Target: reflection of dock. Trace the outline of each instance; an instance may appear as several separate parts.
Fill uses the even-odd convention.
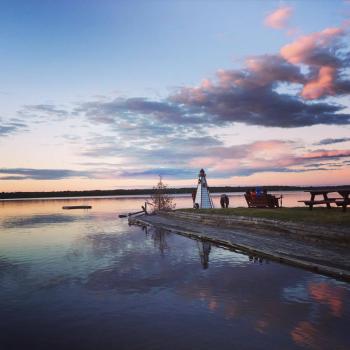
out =
[[[78,209],[91,209],[92,207],[93,206],[85,205],[77,205],[75,206],[64,206],[61,208],[67,210]]]
[[[277,232],[273,230],[268,226],[258,225],[253,226],[254,222],[249,226],[247,225],[239,227],[232,225],[232,227],[223,227],[224,216],[220,215],[220,223],[210,225],[207,219],[202,221],[198,220],[199,215],[192,214],[187,217],[180,212],[174,212],[165,214],[151,215],[146,215],[135,218],[129,218],[129,224],[145,225],[149,225],[169,231],[191,238],[203,240],[216,245],[239,251],[251,256],[255,256],[288,264],[304,268],[315,272],[350,281],[350,260],[349,243],[345,239],[348,238],[339,231],[338,236],[344,237],[344,241],[343,245],[339,243],[335,240],[329,241],[327,245],[323,242],[313,241],[305,239],[296,239],[296,235],[286,234],[285,231]],[[203,248],[199,251],[204,268],[209,262],[209,250]],[[285,229],[288,224],[283,223],[282,227]],[[204,214],[201,215],[206,218]]]
[[[154,226],[141,225],[142,229],[146,232],[146,237],[152,231],[152,238],[154,241],[154,246],[159,248],[162,255],[164,255],[165,251],[169,249],[166,239],[166,235],[172,231],[161,228]],[[211,249],[211,243],[208,241],[199,240],[197,237],[191,237],[196,240],[201,263],[203,267],[203,269],[207,269],[209,266],[209,256]],[[152,228],[149,230],[150,226]]]

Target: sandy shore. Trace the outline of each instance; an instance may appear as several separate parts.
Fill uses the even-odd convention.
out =
[[[344,230],[331,230],[327,227],[316,227],[303,224],[289,223],[255,218],[215,216],[211,215],[186,213],[179,211],[164,213],[156,215],[145,215],[129,218],[130,224],[150,225],[193,238],[207,240],[215,244],[256,256],[257,255],[269,259],[300,267],[337,278],[350,281],[350,235]]]

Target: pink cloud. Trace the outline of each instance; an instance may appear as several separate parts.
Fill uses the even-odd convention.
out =
[[[303,88],[301,92],[301,96],[306,99],[318,99],[327,96],[332,96],[337,94],[346,92],[349,88],[345,85],[339,79],[341,71],[344,68],[340,59],[336,54],[337,50],[341,47],[341,40],[347,32],[344,29],[335,27],[333,28],[327,28],[322,31],[303,36],[293,42],[282,47],[280,51],[281,56],[290,63],[295,65],[302,64],[309,66],[311,72],[307,75]]]
[[[249,144],[229,146],[213,147],[206,151],[207,156],[203,157],[196,157],[190,160],[188,165],[192,167],[198,167],[199,165],[209,169],[213,172],[224,172],[228,174],[265,171],[268,169],[273,169],[295,165],[295,163],[300,161],[296,159],[292,143],[287,141],[275,140],[268,140],[264,141],[257,141]]]
[[[212,87],[212,83],[210,79],[203,79],[201,83],[200,87],[204,89],[210,89]]]
[[[241,165],[240,161],[236,160],[229,159],[227,160],[216,161],[212,168],[213,172],[229,172],[233,170],[231,169],[239,169]]]
[[[210,147],[203,152],[207,155],[193,158],[188,162],[188,166],[195,167],[203,166],[210,172],[227,176],[249,176],[255,173],[262,173],[275,172],[282,173],[286,172],[303,173],[328,170],[331,171],[334,163],[337,163],[338,170],[346,166],[342,159],[350,158],[350,150],[335,150],[319,149],[307,152],[300,152],[299,145],[292,142],[280,140],[265,140],[263,141],[257,141],[247,144],[230,146]]]
[[[302,36],[293,42],[282,47],[280,51],[281,56],[291,63],[296,64],[302,63],[309,64],[313,64],[318,63],[313,60],[314,56],[313,53],[317,48],[324,49],[344,35],[344,30],[340,28],[327,28],[320,32],[313,33],[309,35]]]
[[[289,19],[293,12],[293,9],[289,6],[285,6],[279,8],[268,15],[265,19],[264,24],[269,27],[276,29],[283,29],[287,27],[287,24]]]
[[[316,150],[311,152],[303,154],[302,158],[307,159],[326,159],[333,158],[346,157],[350,157],[350,150]]]
[[[213,157],[195,157],[192,159],[187,163],[189,167],[198,167],[198,165],[199,163],[201,167],[206,168],[213,167],[217,161],[217,159]]]
[[[317,124],[349,124],[349,114],[340,112],[346,108],[342,105],[322,102],[310,103],[306,100],[322,99],[331,96],[339,97],[350,93],[350,81],[346,72],[350,64],[348,48],[348,43],[345,39],[349,32],[344,26],[328,28],[318,32],[302,36],[281,48],[279,54],[269,55],[250,56],[245,61],[245,66],[239,69],[224,69],[218,70],[215,78],[203,80],[198,86],[190,87],[181,87],[170,96],[168,100],[186,109],[186,113],[197,112],[200,118],[205,118],[207,122],[228,123],[242,123],[256,125],[284,127],[299,127]],[[286,86],[289,93],[281,93]]]
[[[323,96],[328,95],[335,95],[335,89],[334,82],[336,78],[336,70],[334,67],[326,66],[322,66],[319,70],[317,78],[312,80],[305,84],[301,94],[305,99],[317,99]]]
[[[258,152],[267,151],[271,156],[271,153],[279,153],[283,150],[284,152],[286,149],[290,149],[289,144],[288,142],[279,140],[269,140],[265,141],[257,141],[253,143],[249,146],[249,151],[254,152]]]

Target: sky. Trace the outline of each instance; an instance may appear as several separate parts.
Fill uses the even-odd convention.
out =
[[[113,0],[0,0],[0,192],[17,191],[43,191],[136,188],[147,188],[156,185],[159,174],[169,186],[195,186],[199,169],[205,168],[209,185],[245,186],[284,185],[344,185],[350,182],[350,1],[342,0],[298,1],[240,0],[117,1]]]

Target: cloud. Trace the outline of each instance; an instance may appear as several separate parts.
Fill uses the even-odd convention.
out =
[[[125,148],[117,143],[112,142],[103,146],[96,146],[99,142],[95,143],[88,152],[84,152],[84,156],[95,157],[103,157],[107,156],[123,158],[117,172],[114,172],[113,176],[134,178],[136,177],[151,178],[160,174],[169,178],[180,178],[185,179],[194,177],[200,167],[204,167],[217,178],[222,178],[236,176],[245,176],[265,172],[279,172],[283,173],[290,172],[308,172],[316,170],[328,170],[337,167],[343,167],[347,165],[339,160],[350,158],[350,150],[317,150],[302,153],[303,145],[287,140],[273,140],[259,141],[238,145],[226,146],[219,140],[210,136],[192,137],[187,139],[183,137],[160,137],[156,146],[146,147],[142,146],[137,143],[129,145],[127,155],[125,159]],[[110,167],[105,170],[101,169],[99,174],[95,171],[93,176],[108,176],[111,172]],[[330,165],[324,162],[331,160]]]
[[[129,178],[142,177],[142,178],[149,177],[165,176],[168,178],[184,179],[188,179],[195,178],[198,169],[194,168],[193,169],[187,168],[188,169],[174,168],[151,168],[144,170],[127,170],[120,173],[120,176]]]
[[[102,164],[93,162],[85,164],[85,170],[16,168],[0,168],[0,180],[56,180],[77,177],[83,177],[93,179],[141,178],[154,178],[160,174],[168,178],[187,179],[195,177],[199,168],[204,166],[209,173],[214,174],[215,178],[225,178],[235,176],[248,176],[256,173],[271,172],[289,173],[328,170],[347,166],[347,161],[350,157],[350,150],[335,150],[319,149],[302,153],[300,145],[290,141],[280,140],[257,141],[241,145],[225,146],[220,140],[210,136],[201,136],[203,137],[162,138],[155,148],[131,144],[126,153],[124,147],[112,142],[103,146],[92,147],[87,154],[90,157],[123,157],[127,153],[127,161],[123,160],[113,168],[110,163]]]
[[[303,63],[311,65],[326,65],[337,66],[341,63],[333,50],[338,48],[339,40],[347,34],[343,29],[334,27],[335,28],[327,28],[321,31],[306,35],[300,37],[291,43],[282,47],[280,51],[282,57],[292,64],[298,64]]]
[[[25,130],[27,127],[27,125],[21,121],[17,119],[11,119],[8,121],[3,121],[0,117],[0,137],[7,136],[15,133],[21,130]]]
[[[177,93],[170,97],[173,101],[185,106],[189,109],[200,109],[202,113],[211,117],[211,121],[220,124],[238,122],[250,125],[259,125],[273,127],[299,127],[320,124],[350,124],[350,114],[338,113],[345,107],[328,103],[308,103],[296,96],[276,91],[278,84],[283,82],[304,84],[305,79],[298,66],[293,65],[277,55],[266,55],[251,58],[247,60],[246,68],[239,70],[222,70],[217,73],[217,80],[208,85],[191,88],[181,88]]]
[[[129,125],[133,125],[135,121],[141,117],[156,122],[161,122],[175,124],[179,122],[193,124],[203,120],[202,116],[193,110],[189,111],[183,106],[176,104],[169,100],[158,101],[154,101],[141,97],[135,98],[119,98],[109,101],[95,101],[83,103],[75,109],[75,113],[82,113],[94,121],[109,124],[125,122]]]
[[[66,118],[72,115],[70,111],[59,106],[52,104],[38,104],[34,105],[24,105],[18,113],[21,117],[30,118],[35,118],[42,119],[46,121],[50,119],[53,120],[61,120]]]
[[[145,143],[133,138],[124,140],[124,136],[120,137],[121,141],[112,140],[102,145],[104,139],[103,135],[93,138],[88,149],[82,152],[82,156],[95,157],[110,157],[122,159],[125,165],[132,166],[139,165],[142,158],[142,164],[151,164],[160,168],[172,168],[176,165],[183,164],[195,155],[200,154],[209,148],[222,145],[221,141],[214,137],[205,135],[201,136],[173,135],[160,134],[152,140]]]
[[[267,26],[276,29],[284,29],[287,27],[288,21],[291,16],[293,12],[293,11],[292,7],[288,6],[283,6],[272,12],[265,18],[264,23]]]
[[[350,150],[332,150],[318,149],[303,155],[302,159],[313,160],[317,159],[318,160],[325,160],[334,159],[345,158],[350,157]]]
[[[300,145],[288,141],[276,140],[271,140],[267,141],[256,141],[248,144],[226,147],[227,146],[209,148],[205,150],[205,155],[196,157],[194,156],[189,165],[194,168],[201,163],[211,172],[217,174],[221,177],[242,176],[247,176],[255,173],[270,172],[307,172],[317,170],[329,170],[346,166],[346,162],[340,160],[350,158],[350,150],[315,150],[310,152],[300,153]],[[322,162],[332,161],[332,163],[322,163]]]
[[[12,133],[16,131],[17,129],[17,127],[10,125],[0,125],[0,136],[7,136],[7,135]]]
[[[76,109],[76,113],[84,115],[93,122],[107,125],[109,130],[114,135],[95,135],[89,142],[89,147],[81,153],[87,157],[110,157],[115,162],[122,164],[113,174],[118,177],[154,177],[160,174],[170,178],[191,178],[202,165],[217,177],[245,176],[265,172],[305,172],[331,169],[331,165],[318,165],[317,161],[336,160],[349,156],[345,153],[319,154],[310,152],[300,155],[300,149],[293,142],[279,140],[257,141],[244,145],[225,146],[219,138],[207,135],[206,131],[212,125],[223,127],[237,122],[254,125],[281,127],[299,127],[320,124],[350,124],[350,114],[340,113],[344,107],[326,102],[309,102],[291,94],[278,92],[279,83],[295,84],[302,87],[308,79],[298,65],[292,64],[279,55],[261,55],[247,58],[244,69],[218,71],[215,81],[206,79],[198,87],[182,87],[162,101],[151,101],[143,98],[105,100],[82,104]],[[94,171],[94,176],[110,176],[111,168],[98,172]],[[192,110],[195,115],[195,121],[190,120]],[[315,166],[308,166],[311,162]],[[343,168],[344,163],[338,165]],[[184,118],[188,119],[182,124]]]
[[[142,139],[145,143],[160,134],[174,135],[189,134],[200,134],[203,129],[212,126],[224,127],[234,123],[272,127],[290,128],[317,125],[345,125],[350,123],[350,114],[343,112],[346,107],[324,99],[328,97],[340,97],[350,93],[350,82],[347,70],[350,66],[350,54],[347,40],[348,32],[343,28],[334,27],[300,37],[285,46],[276,54],[253,56],[247,58],[243,67],[239,69],[219,69],[213,79],[205,78],[199,86],[181,86],[164,99],[154,100],[144,97],[104,99],[81,102],[70,111],[51,104],[26,105],[21,113],[33,113],[46,117],[55,116],[60,118],[82,116],[94,124],[109,125],[111,131],[129,139]],[[290,11],[289,6],[278,10],[274,18],[284,18]],[[313,101],[323,99],[325,101]]]
[[[342,138],[329,138],[323,139],[316,143],[314,144],[317,145],[326,145],[338,143],[346,142],[350,141],[350,137],[344,137]]]
[[[346,107],[328,102],[308,102],[296,95],[278,92],[278,87],[282,84],[293,84],[299,87],[308,98],[314,97],[320,86],[324,94],[327,82],[334,85],[333,77],[334,71],[324,68],[320,71],[318,80],[314,80],[307,75],[303,74],[299,66],[290,62],[279,55],[262,55],[247,58],[245,68],[233,70],[218,70],[215,80],[205,79],[198,87],[181,87],[165,99],[158,101],[152,101],[145,98],[119,98],[108,101],[93,101],[80,104],[75,110],[75,114],[82,114],[94,123],[107,124],[116,129],[128,132],[130,138],[134,137],[151,138],[158,134],[189,133],[211,125],[222,126],[234,123],[243,123],[249,125],[259,125],[269,127],[281,127],[285,128],[309,126],[319,124],[332,125],[344,125],[350,123],[350,114],[340,112]],[[338,80],[338,92],[346,93],[349,82],[344,80],[341,85]]]
[[[335,89],[334,80],[335,82],[336,69],[332,67],[328,66],[324,66],[319,69],[317,77],[306,84],[305,85],[302,92],[302,96],[307,99],[316,99],[325,95],[325,94],[329,95],[333,95]]]
[[[302,172],[327,169],[346,166],[346,161],[350,155],[348,150],[331,150],[321,149],[302,152],[303,146],[284,140],[255,141],[247,144],[226,146],[219,137],[208,135],[212,127],[223,129],[237,123],[267,127],[292,128],[316,125],[350,125],[350,114],[334,98],[350,93],[350,82],[346,72],[349,66],[350,58],[346,41],[347,33],[343,28],[328,28],[322,31],[302,36],[281,48],[280,53],[248,57],[240,69],[220,69],[212,79],[205,78],[198,86],[182,86],[172,91],[166,98],[155,100],[143,97],[121,98],[107,98],[80,102],[69,110],[52,104],[42,104],[23,106],[22,115],[44,118],[71,118],[75,120],[88,120],[95,130],[87,139],[82,136],[78,143],[85,142],[87,146],[78,154],[90,158],[94,158],[94,162],[87,161],[76,165],[84,167],[84,171],[64,169],[29,169],[25,168],[1,169],[2,179],[12,180],[33,179],[58,179],[74,177],[87,177],[95,179],[133,177],[154,177],[160,174],[168,177],[189,178],[196,175],[200,167],[204,166],[217,177],[244,176],[264,172]],[[16,130],[16,125],[1,124],[0,133],[8,134]],[[69,141],[77,142],[75,135],[62,135]],[[320,145],[336,143],[321,140]]]
[[[327,28],[322,31],[302,36],[293,42],[282,47],[280,53],[282,57],[292,64],[301,65],[299,64],[307,65],[310,71],[307,78],[300,96],[306,99],[317,99],[332,96],[350,93],[350,82],[343,77],[344,69],[349,67],[350,63],[348,47],[343,41],[348,33],[342,28],[333,27],[335,28]]]
[[[22,168],[0,168],[0,174],[5,174],[5,176],[1,176],[0,180],[25,180],[29,179],[38,180],[56,180],[68,178],[73,177],[88,177],[90,173],[86,172],[64,169],[44,169]]]
[[[251,125],[259,125],[273,127],[299,127],[320,124],[336,124],[341,125],[350,123],[350,114],[340,112],[346,107],[328,102],[315,102],[309,103],[309,100],[345,95],[350,93],[350,81],[346,70],[350,65],[350,54],[346,39],[348,34],[343,28],[326,28],[325,30],[301,37],[289,44],[282,47],[279,54],[255,56],[247,59],[242,69],[218,71],[214,81],[205,79],[202,84],[196,87],[181,87],[176,93],[169,97],[170,100],[179,104],[189,110],[201,111],[208,121],[219,124],[239,122]],[[299,90],[298,94],[292,93],[281,93],[278,89],[281,84],[285,84],[286,89],[294,84]]]

